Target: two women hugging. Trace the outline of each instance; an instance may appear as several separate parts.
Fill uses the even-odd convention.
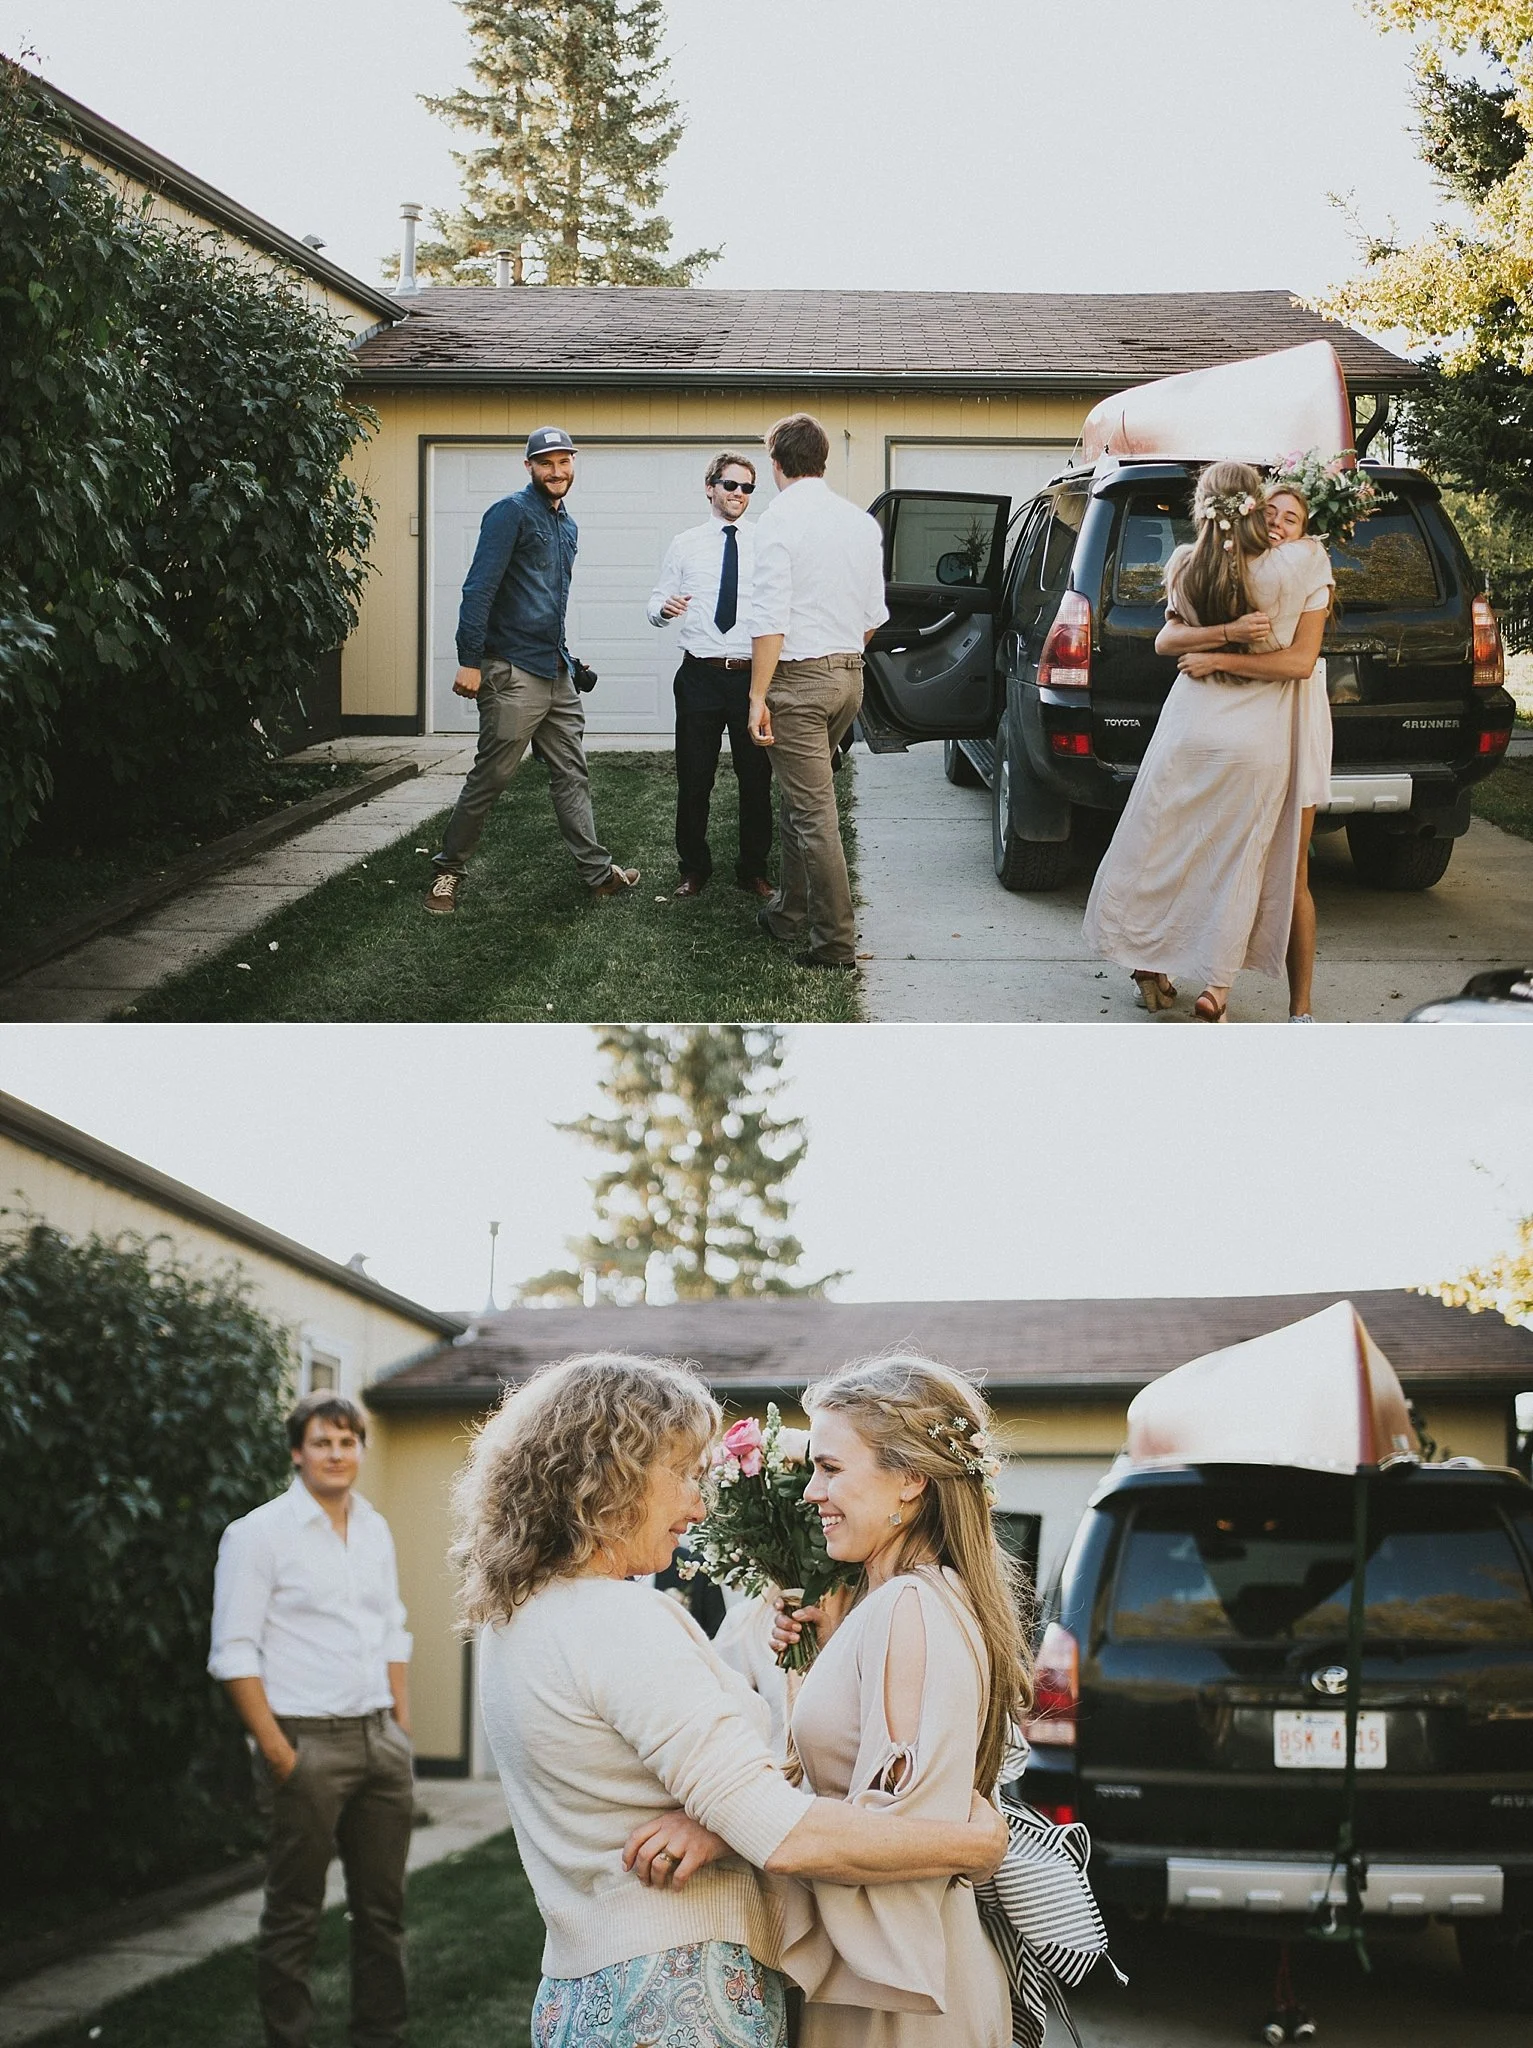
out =
[[[548,1933],[532,2025],[535,2048],[662,2040],[689,2048],[785,2048],[788,1985],[805,1995],[799,2048],[1010,2048],[1013,2015],[1007,1974],[982,1925],[971,1882],[995,1871],[1007,1847],[1007,1829],[991,1800],[1010,1733],[1031,1702],[1014,1567],[991,1526],[987,1409],[970,1380],[924,1357],[897,1354],[849,1366],[806,1391],[811,1428],[798,1476],[818,1517],[827,1565],[846,1590],[813,1610],[825,1643],[792,1701],[790,1766],[772,1748],[768,1703],[718,1653],[680,1605],[644,1584],[706,1513],[705,1487],[722,1416],[705,1383],[686,1365],[601,1353],[546,1368],[509,1395],[481,1432],[458,1488],[464,1622],[478,1630],[480,1703],[524,1864]],[[731,1447],[736,1467],[765,1456],[765,1439],[742,1432]],[[778,1640],[791,1642],[799,1624],[785,1616]]]

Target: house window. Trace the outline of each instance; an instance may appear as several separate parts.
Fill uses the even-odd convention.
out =
[[[349,1347],[321,1330],[306,1330],[301,1333],[300,1352],[300,1392],[305,1395],[318,1392],[348,1393],[350,1389]]]
[[[1526,1477],[1533,1478],[1533,1390],[1518,1393],[1514,1399],[1513,1465]]]

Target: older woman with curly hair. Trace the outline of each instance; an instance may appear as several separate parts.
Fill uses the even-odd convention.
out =
[[[778,1966],[790,1917],[802,1928],[806,1894],[788,1895],[762,1872],[871,1886],[923,1877],[975,1876],[995,1867],[1005,1849],[1005,1826],[977,1795],[966,1820],[911,1818],[862,1809],[794,1787],[772,1760],[766,1706],[721,1659],[679,1604],[633,1580],[668,1565],[677,1542],[705,1513],[699,1478],[722,1418],[705,1384],[687,1367],[656,1359],[599,1353],[548,1367],[511,1393],[481,1431],[457,1491],[464,1625],[478,1627],[480,1703],[522,1858],[548,1933],[532,2023],[535,2048],[579,2048],[663,2040],[673,2048],[785,2048],[785,1987]]]

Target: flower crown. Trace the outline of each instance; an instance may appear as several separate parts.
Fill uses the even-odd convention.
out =
[[[1204,523],[1215,522],[1219,530],[1228,537],[1236,519],[1244,519],[1257,509],[1261,501],[1249,492],[1236,493],[1211,493],[1195,511],[1195,518]],[[1221,544],[1225,552],[1234,551],[1234,538],[1226,537]]]
[[[971,1417],[959,1413],[948,1422],[933,1421],[926,1432],[939,1448],[961,1465],[969,1476],[983,1482],[988,1499],[993,1503],[996,1497],[995,1480],[1002,1469],[1000,1460],[994,1455],[991,1440],[986,1432],[975,1428]]]

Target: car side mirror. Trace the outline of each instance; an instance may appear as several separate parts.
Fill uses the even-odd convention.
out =
[[[939,583],[947,586],[969,584],[975,580],[972,564],[965,555],[957,551],[949,551],[939,556],[935,569],[936,578]]]

